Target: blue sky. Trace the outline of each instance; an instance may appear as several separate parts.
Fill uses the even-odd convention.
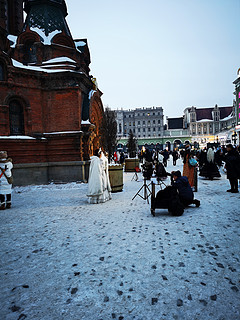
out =
[[[67,21],[74,39],[79,38],[87,38],[92,62],[90,66],[92,75],[96,77],[100,89],[103,93],[102,99],[104,104],[114,109],[119,108],[125,109],[148,106],[162,106],[164,110],[164,115],[169,117],[182,116],[184,109],[188,106],[207,107],[216,105],[224,106],[232,104],[234,87],[232,83],[237,77],[237,70],[240,66],[240,0],[94,0],[90,1],[74,0],[67,0],[68,14]]]

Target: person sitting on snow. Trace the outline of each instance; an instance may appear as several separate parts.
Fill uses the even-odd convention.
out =
[[[176,188],[178,191],[180,200],[182,204],[186,207],[191,204],[195,204],[197,208],[198,207],[200,206],[200,201],[196,199],[194,199],[194,195],[192,189],[190,185],[187,177],[181,175],[181,173],[178,169],[178,171],[174,171],[170,174],[172,174],[172,186]]]

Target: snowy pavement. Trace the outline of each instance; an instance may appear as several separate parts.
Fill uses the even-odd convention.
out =
[[[132,198],[143,183],[131,180],[133,173],[124,173],[124,192],[115,193],[112,200],[103,204],[91,205],[87,203],[87,185],[74,183],[61,185],[35,186],[15,188],[13,192],[13,206],[11,210],[0,211],[1,226],[0,267],[0,320],[91,320],[130,319],[143,320],[240,320],[240,194],[232,194],[225,191],[230,187],[225,174],[218,180],[211,181],[199,178],[199,190],[195,195],[201,202],[200,208],[189,207],[181,217],[173,217],[165,210],[156,210],[156,217],[151,216],[150,205],[139,197]],[[182,169],[182,163],[179,159],[175,169]],[[168,172],[173,169],[169,161]]]

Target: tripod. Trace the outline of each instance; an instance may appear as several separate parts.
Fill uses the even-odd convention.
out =
[[[131,181],[136,180],[134,181],[138,181],[138,176],[136,170],[135,172],[131,180]]]
[[[144,182],[142,186],[134,196],[132,199],[133,200],[134,200],[136,196],[140,196],[143,200],[147,200],[148,205],[149,204],[149,200],[148,199],[152,194],[151,189],[150,191],[149,185],[152,183],[148,184],[147,185],[147,180],[144,176]],[[141,194],[142,188],[143,190],[143,197]]]

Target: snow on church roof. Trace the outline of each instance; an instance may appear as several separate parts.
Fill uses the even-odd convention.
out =
[[[48,37],[45,33],[44,30],[40,29],[36,27],[30,27],[30,30],[37,33],[40,37],[43,43],[43,44],[47,45],[51,45],[51,42],[54,36],[57,34],[63,32],[60,30],[55,30],[50,33],[49,33]]]
[[[83,47],[87,45],[87,43],[82,40],[74,40],[75,46],[78,51],[82,53],[81,47]]]
[[[77,62],[72,59],[68,57],[62,56],[63,57],[59,57],[55,58],[42,62],[42,64],[51,63],[66,62],[70,62],[75,63]]]
[[[84,73],[81,71],[77,71],[70,69],[66,69],[67,64],[64,64],[54,66],[60,68],[58,69],[51,69],[47,68],[47,65],[40,66],[30,65],[25,65],[18,61],[14,59],[12,59],[13,66],[19,68],[36,71],[47,73],[67,72],[82,73],[80,74]],[[76,62],[72,60],[75,64]],[[72,59],[67,58],[70,60]],[[61,56],[60,58],[62,58]],[[51,66],[52,68],[52,65]]]
[[[13,66],[16,67],[29,70],[44,72],[49,73],[64,72],[68,72],[72,70],[60,69],[51,69],[53,70],[47,69],[43,69],[42,67],[38,66],[25,65],[18,61],[14,59],[12,59]]]
[[[10,46],[11,48],[15,48],[17,41],[17,36],[12,35],[8,35],[8,37],[7,35],[8,41],[9,39],[12,44]]]

